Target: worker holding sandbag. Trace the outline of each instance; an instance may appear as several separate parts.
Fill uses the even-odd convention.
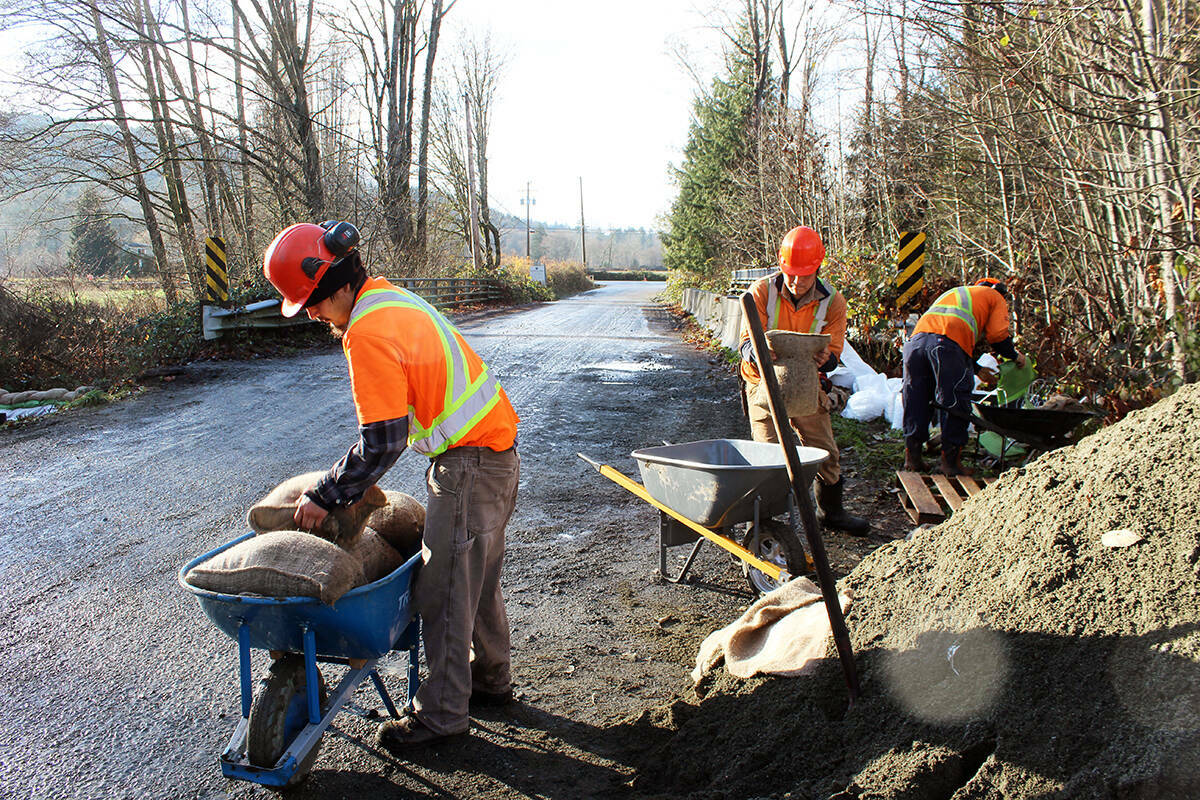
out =
[[[828,335],[828,341],[809,350],[820,374],[821,388],[805,395],[816,398],[816,405],[797,415],[789,414],[789,420],[804,445],[825,449],[829,454],[818,475],[817,501],[825,527],[863,536],[870,530],[866,519],[848,513],[843,505],[844,479],[841,473],[839,451],[833,434],[830,412],[832,402],[827,393],[829,385],[825,374],[835,369],[844,346],[847,316],[845,297],[817,277],[826,252],[819,234],[811,228],[800,226],[792,229],[783,238],[779,253],[780,271],[755,281],[748,290],[753,297],[769,343],[779,357],[772,332],[785,331]],[[778,442],[765,391],[758,390],[762,378],[755,360],[748,324],[743,321],[740,352],[742,357],[740,368],[747,414],[754,441]]]

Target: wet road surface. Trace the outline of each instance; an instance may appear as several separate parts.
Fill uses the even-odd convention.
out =
[[[357,437],[344,357],[333,348],[301,356],[192,366],[186,375],[129,400],[0,434],[0,679],[7,691],[0,705],[0,797],[267,797],[268,791],[222,778],[217,761],[238,716],[236,647],[202,615],[194,599],[175,583],[181,564],[244,532],[245,510],[281,479],[331,465]],[[518,696],[583,724],[600,724],[629,710],[624,703],[604,706],[611,687],[649,702],[663,698],[685,671],[679,663],[647,663],[601,606],[616,593],[635,609],[651,586],[647,577],[656,565],[653,510],[592,472],[575,455],[579,450],[637,476],[627,453],[636,446],[737,435],[742,418],[728,387],[701,388],[714,368],[708,356],[678,341],[653,299],[662,283],[613,283],[566,301],[460,319],[459,328],[497,374],[521,416],[522,487],[509,538],[505,583],[513,624]],[[401,796],[571,796],[563,775],[483,783],[466,764],[456,771],[411,767],[378,752],[371,741],[372,721],[342,713],[330,731],[303,797],[354,796],[369,791]],[[424,499],[424,457],[407,451],[380,485]],[[599,661],[617,666],[569,681],[580,659],[560,642],[578,635]],[[623,766],[557,758],[567,778],[587,762],[599,779],[620,778]],[[402,695],[402,660],[384,669],[393,694]],[[360,691],[350,706],[364,712],[378,703]],[[603,683],[624,668],[641,678]],[[735,615],[735,603],[720,595],[716,601]]]

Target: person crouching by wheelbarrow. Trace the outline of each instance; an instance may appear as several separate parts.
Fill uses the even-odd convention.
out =
[[[970,286],[961,286],[944,292],[917,322],[912,336],[903,347],[903,428],[906,452],[904,470],[925,472],[928,468],[921,458],[921,450],[928,439],[935,403],[951,411],[938,410],[941,429],[941,457],[937,470],[946,475],[971,474],[961,464],[961,452],[968,440],[968,420],[978,367],[973,356],[977,340],[983,338],[1000,357],[1015,360],[1019,368],[1024,368],[1026,357],[1015,349],[1009,330],[1008,292],[1004,283],[986,276]]]
[[[800,226],[792,229],[783,238],[779,253],[780,272],[756,280],[748,290],[753,297],[764,329],[829,334],[829,345],[813,355],[821,374],[820,407],[815,414],[789,420],[804,445],[821,448],[829,453],[818,474],[817,504],[822,513],[824,526],[854,535],[867,535],[869,528],[868,520],[848,513],[843,505],[844,481],[840,468],[840,455],[833,433],[829,409],[834,405],[825,390],[830,386],[824,374],[835,369],[844,346],[847,315],[845,297],[819,278],[818,273],[826,252],[819,234],[811,228]],[[755,359],[749,326],[743,320],[740,346],[743,395],[754,441],[773,442],[779,441],[764,392],[754,391],[761,379]]]
[[[467,732],[471,705],[498,705],[511,700],[510,633],[500,585],[506,526],[515,506],[520,466],[516,445],[518,417],[500,384],[458,331],[428,302],[380,277],[368,278],[358,248],[359,232],[348,222],[292,225],[277,235],[264,254],[264,273],[283,297],[282,314],[288,318],[304,310],[310,318],[326,322],[341,340],[348,365],[359,427],[359,440],[299,501],[293,518],[301,529],[314,529],[332,509],[356,501],[387,472],[407,445],[431,458],[426,475],[428,494],[421,564],[413,589],[414,606],[422,620],[428,673],[405,716],[383,723],[377,733],[379,744],[390,749],[425,743]]]

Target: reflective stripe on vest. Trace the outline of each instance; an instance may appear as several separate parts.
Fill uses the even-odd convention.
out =
[[[479,375],[472,383],[469,378],[466,355],[448,323],[439,312],[422,298],[404,289],[380,288],[364,292],[353,307],[348,329],[370,312],[386,308],[404,308],[420,311],[429,317],[439,335],[446,366],[446,390],[442,410],[432,421],[429,427],[423,427],[417,419],[414,407],[409,406],[409,447],[430,457],[435,457],[456,444],[496,405],[500,398],[500,385],[490,374],[485,363]]]
[[[823,328],[832,299],[836,291],[823,282],[819,278],[815,280],[818,289],[827,292],[826,296],[818,303],[809,333],[820,333]],[[777,287],[776,277],[772,276],[768,281],[769,288],[767,304],[768,317],[767,324],[767,330],[775,329],[781,313],[783,298]]]
[[[974,340],[978,338],[978,325],[973,310],[973,302],[971,294],[967,287],[959,287],[942,294],[927,312],[932,315],[956,318],[967,324]]]

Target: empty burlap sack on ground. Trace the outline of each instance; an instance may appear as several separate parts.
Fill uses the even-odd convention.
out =
[[[787,676],[800,675],[825,654],[831,629],[827,612],[820,589],[807,578],[796,578],[759,598],[738,620],[708,636],[701,644],[692,675],[693,681],[697,682],[724,658],[728,672],[735,677],[746,679],[760,673]],[[843,611],[850,605],[850,594],[844,593],[838,596]]]
[[[365,583],[373,582],[390,574],[406,562],[407,557],[394,548],[380,535],[367,526],[352,547],[348,548],[349,552],[357,558],[362,565]]]
[[[330,605],[352,588],[365,583],[363,565],[356,556],[320,537],[300,531],[274,531],[252,537],[202,562],[187,573],[187,582],[198,588],[232,594],[252,594],[270,597],[314,597]]]
[[[384,492],[387,501],[386,505],[373,511],[367,519],[366,523],[368,527],[375,531],[406,558],[420,549],[425,518],[425,508],[420,502],[405,493],[389,490]]]
[[[279,484],[249,510],[247,520],[250,528],[260,534],[272,531],[291,530],[296,527],[293,517],[297,501],[303,492],[315,484],[325,473],[320,471],[298,475]],[[344,547],[350,547],[361,533],[371,513],[387,505],[387,499],[381,489],[372,485],[360,501],[347,507],[334,509],[312,533]]]

